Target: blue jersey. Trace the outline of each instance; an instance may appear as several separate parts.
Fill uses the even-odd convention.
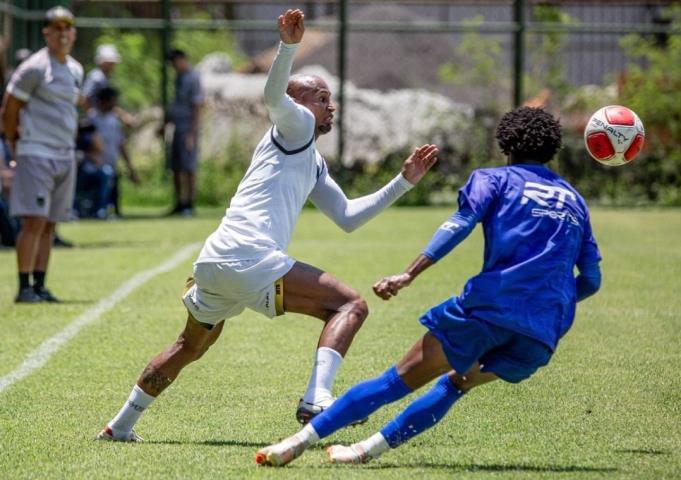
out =
[[[466,184],[459,192],[459,209],[473,212],[475,219],[483,223],[485,242],[483,271],[466,283],[459,300],[467,315],[534,338],[555,349],[558,341],[572,325],[575,313],[576,297],[575,265],[584,266],[599,262],[601,258],[591,228],[588,209],[582,197],[568,182],[544,166],[523,164],[474,171]]]

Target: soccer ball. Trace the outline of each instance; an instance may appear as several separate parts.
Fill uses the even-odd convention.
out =
[[[596,161],[608,166],[618,166],[631,162],[640,152],[645,142],[645,134],[642,122],[634,112],[626,107],[613,105],[601,108],[591,116],[585,129],[584,138],[587,150]]]

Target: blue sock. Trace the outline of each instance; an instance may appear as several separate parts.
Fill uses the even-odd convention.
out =
[[[363,419],[386,404],[396,401],[407,395],[412,391],[402,380],[398,374],[395,365],[380,376],[356,385],[351,388],[334,402],[332,406],[319,415],[313,418],[310,422],[320,438],[324,438],[339,429],[353,422]]]
[[[451,381],[447,375],[443,375],[433,387],[425,394],[413,401],[404,411],[383,427],[381,433],[391,448],[396,447],[433,426],[440,421],[451,407],[463,394]]]

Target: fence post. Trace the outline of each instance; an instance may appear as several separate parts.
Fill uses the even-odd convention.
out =
[[[168,117],[168,66],[167,55],[170,49],[171,23],[171,0],[162,0],[162,9],[163,27],[161,30],[161,98],[163,113],[163,117],[162,122],[165,122]],[[162,150],[164,162],[164,171],[169,167],[169,160],[168,147],[165,140],[165,134],[162,138]]]
[[[338,138],[337,153],[339,161],[343,161],[344,147],[344,116],[346,103],[345,98],[345,85],[347,60],[346,56],[347,44],[347,0],[339,0],[339,7],[338,52],[338,71],[339,81],[338,104]]]
[[[525,35],[526,27],[525,12],[526,0],[515,0],[514,5],[514,20],[515,24],[514,43],[514,80],[513,103],[515,107],[521,106],[524,98],[524,81],[525,43]]]
[[[8,60],[12,66],[16,67],[15,56],[15,52],[21,48],[28,48],[26,30],[27,21],[23,19],[12,15],[12,27],[11,48],[8,56]],[[15,0],[15,6],[21,8],[25,8],[25,0]]]

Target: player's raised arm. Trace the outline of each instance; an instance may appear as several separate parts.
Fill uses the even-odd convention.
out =
[[[297,44],[301,42],[304,34],[304,15],[302,11],[298,9],[294,10],[289,9],[283,14],[278,17],[278,28],[281,41],[286,44]]]
[[[301,10],[288,10],[278,17],[277,23],[281,41],[276,56],[270,69],[264,91],[264,100],[272,121],[277,128],[277,132],[293,147],[308,141],[314,127],[314,119],[311,113],[301,106],[297,104],[286,94],[288,86],[295,53],[304,33],[304,15]]]
[[[324,213],[346,232],[352,231],[367,222],[391,204],[418,183],[432,166],[436,163],[438,150],[435,145],[424,145],[419,147],[405,160],[400,173],[394,179],[379,190],[371,194],[350,200],[346,196],[340,187],[330,176],[325,167],[310,195],[310,200]]]

